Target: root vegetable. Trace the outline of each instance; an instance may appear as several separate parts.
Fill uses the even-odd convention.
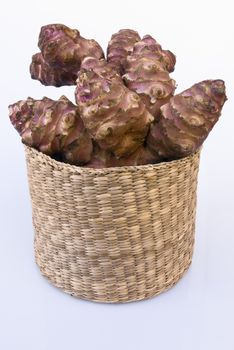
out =
[[[95,57],[95,58],[100,59],[104,57],[103,51],[99,44],[94,40],[86,39],[81,36],[78,30],[72,29],[62,24],[49,24],[41,28],[38,45],[42,53],[35,54],[32,58],[32,62],[30,68],[31,75],[33,79],[38,79],[42,84],[47,85],[59,86],[66,85],[75,85],[78,73],[82,60],[87,56]]]
[[[30,66],[30,71],[32,79],[39,80],[42,84],[46,86],[50,86],[50,85],[58,87],[66,85],[74,85],[77,78],[77,72],[67,71],[64,69],[60,69],[52,67],[45,61],[41,53],[38,53],[32,56],[32,62]]]
[[[142,145],[147,134],[149,126],[153,119],[152,115],[148,111],[138,95],[127,88],[123,83],[119,75],[115,72],[111,70],[111,64],[92,59],[92,68],[87,69],[86,64],[86,60],[91,60],[87,58],[82,62],[81,70],[78,76],[76,94],[76,101],[80,110],[81,116],[88,131],[101,148],[110,151],[118,158],[129,156],[133,152]]]
[[[169,102],[161,107],[159,121],[152,124],[146,141],[148,146],[154,154],[162,159],[170,160],[180,158],[189,155],[194,152],[200,147],[219,118],[223,106],[226,100],[225,87],[223,80],[206,80],[192,86],[192,87],[177,95],[171,98]]]
[[[9,106],[10,119],[13,125],[22,137],[22,140],[26,145],[31,146],[48,155],[61,158],[64,161],[73,164],[81,165],[86,163],[90,160],[92,151],[92,142],[90,137],[84,127],[82,120],[79,115],[78,108],[63,95],[57,102],[45,97],[41,100],[35,100],[29,97],[27,100],[18,102]]]
[[[160,45],[150,36],[145,36],[142,40],[134,45],[133,52],[126,58],[125,67],[125,72],[123,78],[128,88],[137,93],[142,99],[148,109],[154,116],[157,120],[160,107],[164,104],[168,102],[173,95],[176,87],[175,81],[169,77],[169,72],[174,69],[175,61],[175,56],[169,51],[162,50]]]
[[[132,51],[135,43],[141,40],[140,36],[139,35],[136,31],[129,29],[123,29],[118,32],[112,35],[111,39],[108,44],[107,53],[107,61],[109,62],[118,69],[119,73],[124,73],[124,69],[126,58]]]

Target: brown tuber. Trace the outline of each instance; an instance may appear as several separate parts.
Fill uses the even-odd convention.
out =
[[[124,68],[127,56],[132,52],[134,44],[142,39],[140,38],[139,34],[135,31],[130,29],[123,29],[118,32],[112,35],[111,39],[108,44],[107,51],[107,61],[111,63],[113,66],[117,68],[120,74],[124,74]]]
[[[61,86],[62,85],[75,85],[77,76],[82,60],[87,56],[95,57],[95,58],[100,59],[104,57],[103,51],[99,44],[94,40],[85,39],[80,34],[78,30],[72,29],[62,24],[49,24],[41,28],[38,45],[41,51],[41,57],[38,53],[32,57],[32,62],[30,68],[31,75],[33,79],[38,79],[42,84],[47,85]]]
[[[13,125],[22,137],[22,141],[27,145],[35,148],[48,155],[60,158],[64,161],[73,164],[81,165],[86,163],[90,160],[92,151],[92,141],[84,127],[82,120],[79,115],[78,108],[63,95],[57,102],[46,97],[41,100],[35,100],[29,97],[27,100],[18,102],[9,106],[10,119]]]
[[[226,100],[225,87],[223,80],[206,80],[192,86],[191,88],[171,98],[169,102],[161,107],[159,121],[152,124],[147,139],[147,145],[155,155],[163,160],[170,160],[179,158],[190,155],[200,147],[219,118],[223,106]]]
[[[127,88],[123,83],[119,75],[112,71],[111,65],[103,60],[101,62],[93,58],[86,58],[83,62],[78,76],[76,94],[76,101],[79,107],[82,119],[89,133],[102,149],[110,151],[118,158],[129,156],[133,152],[142,145],[147,134],[149,126],[153,119],[152,115],[148,111],[138,95]]]
[[[71,71],[66,71],[66,70],[61,68],[61,69],[51,67],[44,59],[41,53],[38,53],[32,56],[32,62],[30,66],[30,71],[32,79],[39,80],[42,84],[46,86],[50,86],[50,85],[58,87],[66,85],[74,85],[75,82],[77,78],[77,72],[75,73]]]
[[[169,73],[174,70],[175,60],[175,56],[169,51],[162,50],[161,46],[151,37],[148,35],[143,37],[142,41],[139,42],[134,45],[133,51],[127,58],[125,64],[125,72],[123,78],[128,88],[136,92],[142,99],[148,109],[154,116],[157,120],[160,107],[164,104],[167,103],[174,93],[176,85],[174,80],[170,78]]]

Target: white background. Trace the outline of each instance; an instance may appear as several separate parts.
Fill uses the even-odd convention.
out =
[[[0,126],[0,278],[0,350],[60,350],[64,349],[99,350],[152,349],[195,350],[234,350],[234,344],[234,184],[234,31],[232,1],[178,1],[162,0],[126,1],[68,1],[13,1],[1,1],[0,16],[0,77],[1,81],[0,106],[1,111]],[[141,35],[150,33],[166,48],[177,54],[177,65],[173,76],[178,84],[178,92],[201,80],[209,78],[220,78],[225,80],[229,99],[224,108],[222,117],[203,146],[199,179],[198,204],[195,253],[192,266],[187,274],[173,289],[151,300],[123,305],[109,305],[97,304],[73,298],[56,289],[40,276],[33,257],[33,232],[31,220],[31,211],[23,149],[17,133],[9,123],[7,105],[28,96],[39,98],[45,95],[51,98],[58,98],[62,93],[73,99],[74,87],[55,88],[42,86],[39,82],[31,80],[28,70],[32,54],[37,52],[37,40],[40,28],[44,24],[60,22],[79,30],[84,37],[96,39],[105,48],[112,33],[122,28],[131,28],[139,31]]]

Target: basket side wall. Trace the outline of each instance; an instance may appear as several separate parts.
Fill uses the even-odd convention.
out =
[[[196,192],[199,163],[199,152],[182,160],[150,166],[124,168],[120,171],[111,170],[98,173],[68,166],[63,166],[36,151],[26,147],[26,156],[35,232],[35,250],[36,260],[42,273],[54,284],[69,293],[90,300],[106,302],[124,302],[148,298],[167,289],[177,282],[190,265],[193,251],[196,207]]]

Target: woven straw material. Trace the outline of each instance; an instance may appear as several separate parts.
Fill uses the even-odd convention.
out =
[[[149,298],[162,292],[174,285],[183,275],[191,263],[194,243],[197,177],[199,166],[199,152],[180,160],[153,165],[95,169],[82,168],[59,162],[31,148],[25,146],[29,182],[35,232],[35,251],[36,261],[41,271],[52,283],[66,292],[81,298],[102,302],[127,302]]]

